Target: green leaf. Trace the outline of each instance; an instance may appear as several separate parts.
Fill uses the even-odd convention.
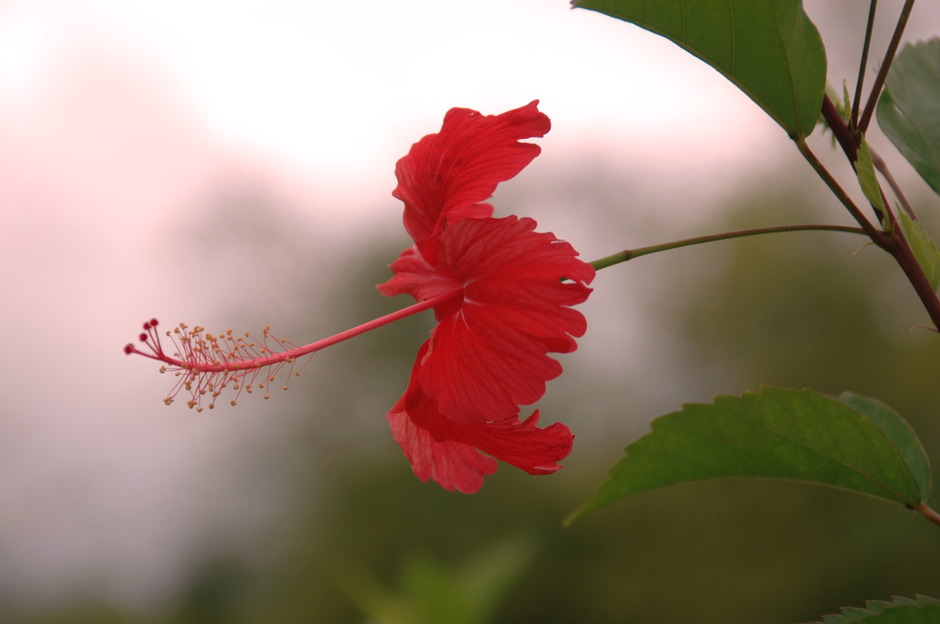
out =
[[[667,38],[716,69],[746,93],[794,138],[804,138],[812,132],[818,118],[826,85],[826,55],[819,33],[802,8],[802,0],[754,0],[731,2],[719,0],[572,0],[573,6],[597,11],[629,22]]]
[[[847,392],[839,396],[839,401],[860,413],[881,430],[888,441],[901,455],[902,460],[911,474],[921,495],[921,503],[926,502],[932,489],[932,478],[930,465],[926,452],[913,429],[894,409],[878,400]]]
[[[612,468],[610,478],[590,501],[568,518],[570,522],[602,506],[628,496],[678,483],[734,477],[794,480],[845,489],[913,507],[929,499],[931,484],[928,457],[912,429],[894,410],[874,400],[850,394],[837,399],[811,391],[767,387],[756,393],[746,393],[741,397],[721,396],[712,404],[686,404],[683,409],[652,421],[652,432],[627,447],[627,456]]]
[[[920,223],[913,220],[905,211],[899,211],[899,220],[903,231],[911,247],[916,259],[930,282],[932,288],[936,291],[940,282],[940,249]]]
[[[936,193],[940,194],[940,38],[934,38],[929,41],[906,45],[894,60],[887,77],[885,87],[878,104],[877,115],[880,126],[895,145]]]
[[[916,596],[914,600],[902,597],[893,597],[892,602],[880,601],[868,601],[865,608],[844,607],[841,614],[825,616],[820,624],[934,624],[940,620],[940,601],[926,596]]]

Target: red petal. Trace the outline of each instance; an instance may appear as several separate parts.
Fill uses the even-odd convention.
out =
[[[377,285],[377,289],[384,295],[389,297],[401,294],[411,294],[418,302],[453,291],[461,286],[454,277],[441,272],[429,262],[425,256],[415,248],[408,248],[400,256],[390,267],[395,275],[385,283]]]
[[[455,421],[477,424],[517,416],[519,405],[535,403],[545,392],[545,382],[559,375],[563,367],[546,353],[575,351],[574,337],[582,336],[587,326],[582,314],[568,307],[583,302],[591,291],[584,284],[593,280],[594,268],[578,259],[576,250],[550,233],[535,233],[536,222],[527,218],[508,217],[503,219],[463,220],[441,233],[438,273],[451,276],[464,286],[464,302],[443,315],[438,311],[440,322],[432,333],[428,353],[417,375],[423,390],[433,398],[442,414]]]
[[[519,143],[520,139],[543,136],[550,130],[550,122],[547,116],[537,110],[537,100],[525,106],[496,116],[484,116],[474,110],[455,108],[446,113],[440,133],[425,136],[396,164],[396,176],[399,183],[392,195],[405,203],[404,226],[419,248],[447,224],[465,218],[489,217],[493,207],[480,203],[492,195],[498,183],[514,177],[541,151],[537,144]]]
[[[406,411],[397,411],[393,410],[387,414],[393,436],[410,462],[414,473],[419,479],[426,482],[430,479],[449,491],[455,490],[468,494],[476,493],[482,486],[484,477],[495,472],[498,466],[495,460],[482,454],[472,446],[451,440],[437,440],[429,431],[415,425]]]
[[[567,456],[571,449],[573,437],[567,427],[558,422],[544,429],[537,428],[538,412],[522,422],[515,418],[503,419],[495,423],[471,425],[454,422],[440,414],[434,401],[423,392],[415,377],[429,346],[426,342],[419,352],[408,389],[389,413],[388,417],[393,435],[412,465],[413,471],[422,481],[433,480],[446,489],[470,493],[478,491],[482,485],[484,477],[497,469],[496,461],[480,452],[484,452],[533,474],[549,474],[561,467],[557,462]]]
[[[490,455],[534,475],[551,474],[562,467],[558,462],[570,453],[573,443],[573,436],[568,428],[563,423],[555,423],[543,429],[537,427],[539,413],[537,409],[530,417],[523,421],[517,419],[485,424],[481,426],[463,425],[448,420],[456,438],[461,439]]]

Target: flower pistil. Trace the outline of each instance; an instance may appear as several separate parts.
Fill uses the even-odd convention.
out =
[[[231,329],[219,334],[208,333],[202,326],[190,327],[183,323],[162,333],[173,346],[168,351],[164,346],[157,318],[151,319],[143,324],[143,331],[139,335],[140,347],[132,343],[125,345],[123,353],[140,355],[163,363],[159,372],[173,374],[179,379],[163,401],[169,406],[183,390],[191,396],[186,405],[201,412],[205,401],[208,408],[213,410],[217,398],[230,389],[236,393],[229,403],[234,406],[242,392],[251,393],[258,389],[267,400],[273,385],[281,374],[286,372],[287,379],[298,375],[314,353],[321,350],[387,324],[449,302],[462,294],[462,289],[451,290],[326,338],[301,346],[274,336],[266,325],[259,339],[249,332],[237,336]],[[285,379],[282,389],[286,390],[288,386]]]

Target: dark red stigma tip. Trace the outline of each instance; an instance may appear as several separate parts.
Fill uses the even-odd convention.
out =
[[[142,342],[147,342],[148,336],[148,334],[146,333],[143,333],[139,334],[139,340]]]
[[[135,348],[134,349],[134,345],[129,343],[124,348],[124,353],[129,355],[133,353]]]

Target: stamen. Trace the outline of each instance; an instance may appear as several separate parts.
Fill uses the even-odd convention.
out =
[[[162,333],[172,346],[168,352],[163,346],[156,318],[145,322],[139,337],[140,346],[130,343],[123,348],[125,354],[135,354],[162,362],[160,373],[171,373],[178,379],[164,401],[169,406],[181,391],[190,395],[186,405],[200,413],[206,407],[213,410],[217,400],[225,390],[231,390],[235,393],[229,404],[235,406],[243,391],[252,395],[256,390],[268,399],[271,395],[272,386],[284,372],[283,390],[287,390],[290,376],[298,376],[315,352],[384,325],[431,308],[461,296],[462,288],[449,293],[426,300],[327,338],[300,347],[271,333],[270,327],[265,327],[259,339],[248,332],[238,337],[230,329],[219,335],[209,333],[201,326],[190,327],[183,323]]]
[[[154,319],[144,324],[144,330],[139,337],[142,348],[129,344],[124,347],[125,354],[136,354],[163,362],[160,372],[173,374],[178,380],[164,401],[167,405],[171,404],[179,393],[184,391],[191,396],[186,405],[199,411],[205,406],[213,410],[218,397],[229,387],[236,392],[230,404],[235,405],[243,389],[249,393],[254,385],[260,390],[268,390],[285,367],[288,380],[291,373],[299,374],[300,370],[294,370],[298,359],[284,354],[301,349],[294,344],[273,335],[269,327],[265,327],[259,340],[247,332],[242,336],[237,336],[230,330],[220,335],[210,333],[200,326],[190,327],[183,323],[163,334],[172,346],[169,351],[165,349],[162,339],[157,329],[158,321]],[[305,355],[308,362],[312,351]],[[286,382],[282,389],[289,388]]]

